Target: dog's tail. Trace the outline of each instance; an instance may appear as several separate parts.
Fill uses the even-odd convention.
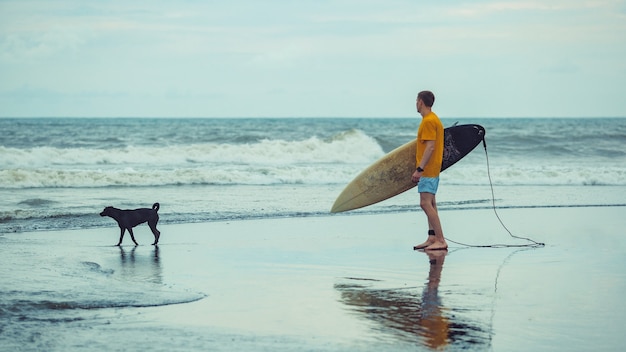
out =
[[[157,203],[154,203],[152,207],[153,210],[158,211],[160,207],[160,205],[157,201]]]

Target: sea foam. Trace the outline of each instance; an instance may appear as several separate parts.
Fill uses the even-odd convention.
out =
[[[25,149],[0,147],[0,164],[2,168],[29,168],[63,166],[131,165],[150,165],[158,167],[177,166],[199,163],[240,163],[253,165],[266,164],[329,163],[356,163],[367,162],[383,155],[382,149],[375,139],[358,130],[352,130],[335,135],[327,140],[313,137],[303,140],[292,141],[277,139],[264,139],[255,143],[236,144],[226,143],[210,143],[183,145],[130,146],[111,149],[39,147]]]
[[[384,155],[381,147],[375,140],[359,130],[350,130],[326,139],[315,137],[297,141],[263,139],[256,143],[237,144],[215,143],[147,147],[143,146],[107,149],[37,147],[28,149],[0,148],[0,188],[77,187],[140,186],[207,184],[233,184],[330,183],[341,182],[363,166]]]

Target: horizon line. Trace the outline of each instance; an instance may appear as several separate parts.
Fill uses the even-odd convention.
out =
[[[41,119],[45,118],[74,119],[130,119],[134,118],[139,119],[407,119],[420,118],[419,114],[412,116],[0,116],[0,119]],[[626,116],[462,116],[446,116],[441,119],[591,119],[596,118],[615,119],[626,118]]]

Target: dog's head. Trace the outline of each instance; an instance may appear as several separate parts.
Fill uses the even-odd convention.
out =
[[[111,210],[114,208],[111,206],[107,206],[109,207],[105,207],[104,209],[100,214],[100,216],[110,216],[111,212]]]

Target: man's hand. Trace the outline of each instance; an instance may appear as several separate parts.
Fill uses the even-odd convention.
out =
[[[418,183],[423,173],[416,170],[413,174],[411,178],[411,179],[413,183]]]

